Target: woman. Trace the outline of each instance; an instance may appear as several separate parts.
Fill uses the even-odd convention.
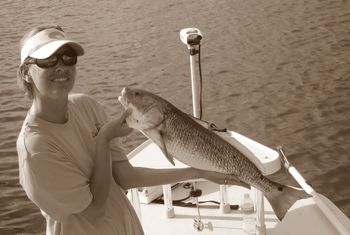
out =
[[[130,188],[166,184],[189,179],[204,178],[219,183],[246,185],[240,182],[233,176],[199,170],[193,168],[177,169],[157,169],[137,168],[132,166],[121,148],[117,137],[128,135],[132,130],[125,125],[125,118],[130,114],[126,111],[117,119],[108,121],[101,105],[89,96],[81,94],[70,94],[75,82],[77,57],[84,55],[84,50],[80,44],[69,39],[60,26],[49,25],[35,28],[25,35],[21,41],[21,62],[18,72],[18,78],[27,95],[32,99],[32,104],[25,119],[17,141],[17,148],[19,159],[20,182],[29,198],[40,208],[47,221],[46,234],[105,234],[128,234],[132,235],[143,234],[141,225],[125,194],[125,190]]]

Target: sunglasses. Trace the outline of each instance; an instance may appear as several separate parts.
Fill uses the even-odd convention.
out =
[[[68,66],[72,66],[76,64],[77,62],[77,56],[75,52],[68,51],[70,52],[65,52],[61,54],[54,54],[47,58],[43,59],[39,59],[28,57],[28,59],[23,63],[28,64],[36,64],[38,67],[43,68],[49,68],[53,67],[57,65],[59,58],[63,63],[64,65]]]

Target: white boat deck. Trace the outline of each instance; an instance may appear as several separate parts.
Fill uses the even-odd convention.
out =
[[[242,215],[240,210],[231,210],[229,214],[224,214],[217,208],[203,208],[207,205],[213,206],[213,203],[200,204],[200,212],[202,221],[205,225],[204,231],[198,232],[193,228],[194,219],[197,215],[197,209],[193,208],[174,206],[175,214],[175,218],[167,218],[164,205],[151,203],[149,204],[141,204],[141,221],[146,234],[151,235],[164,234],[173,235],[184,234],[188,235],[195,234],[241,235],[246,234],[241,230],[242,220]],[[330,222],[322,213],[312,198],[301,200],[294,204],[285,217],[280,223],[266,200],[265,201],[265,216],[266,234],[271,235],[279,235],[283,234],[288,235],[309,235],[313,234],[322,235],[334,235],[339,234]],[[214,200],[219,202],[219,186],[210,182],[201,181],[197,183],[197,187],[202,189],[203,193],[199,200],[200,201]],[[230,186],[228,189],[229,201],[231,205],[239,203],[246,189],[236,186]],[[332,205],[332,209],[337,213],[338,217],[347,227],[350,232],[350,223],[348,218],[337,208]],[[188,192],[180,187],[173,190],[173,199],[185,198]],[[325,202],[331,205],[331,203],[328,199],[324,198]],[[211,222],[211,228],[207,223]]]
[[[210,203],[206,204],[200,204],[201,221],[206,225],[203,231],[198,231],[193,227],[194,219],[197,215],[197,208],[174,206],[175,215],[172,219],[167,217],[167,207],[161,204],[149,203],[151,204],[141,203],[139,212],[144,230],[147,235],[168,234],[166,235],[179,234],[223,234],[227,235],[234,234],[236,235],[245,234],[241,229],[242,223],[242,215],[240,210],[232,210],[228,213],[224,213],[218,208],[212,208],[214,204]],[[277,219],[268,201],[264,198],[264,208],[263,213],[265,218],[266,234],[271,235],[308,235],[312,234],[323,235],[350,235],[350,220],[329,200],[323,196],[315,192],[314,197],[297,201],[289,210],[282,222]],[[154,168],[168,168],[173,167],[165,158],[157,146],[149,141],[147,141],[128,155],[131,163],[135,166],[140,166]],[[198,188],[202,190],[202,196],[199,197],[199,201],[220,201],[220,194],[219,185],[206,181],[200,181],[196,183]],[[227,186],[228,203],[232,205],[239,204],[245,192],[249,192],[254,200],[256,193],[239,186]],[[248,143],[243,140],[245,146],[261,159],[266,160],[268,156],[254,151],[255,146],[262,147],[263,152],[269,153],[271,149],[267,149],[255,142]],[[182,187],[175,187],[172,191],[172,199],[175,200],[186,198],[190,192]],[[268,174],[269,169],[276,170],[276,165],[269,162],[257,162],[254,164],[261,164],[260,168]],[[320,210],[320,201],[332,215],[332,222],[329,216]],[[185,167],[187,166],[175,160],[176,167]],[[273,157],[271,161],[278,161]],[[142,198],[142,193],[137,195]],[[138,205],[134,208],[138,211]],[[211,208],[204,206],[209,204]],[[266,169],[263,168],[269,165]]]

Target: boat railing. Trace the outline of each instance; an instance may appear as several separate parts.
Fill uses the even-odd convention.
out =
[[[314,202],[321,212],[333,226],[339,235],[349,235],[349,229],[345,226],[343,221],[344,215],[339,216],[339,210],[336,210],[334,205],[328,205],[329,203],[320,197],[318,193],[312,188],[295,168],[289,164],[281,147],[278,147],[278,151],[273,150],[244,136],[232,131],[222,133],[218,133],[219,135],[245,154],[260,170],[265,175],[269,175],[275,173],[282,167],[286,168],[290,174],[303,189],[312,196]],[[127,155],[132,165],[153,168],[175,168],[166,159],[159,147],[151,141],[147,140]],[[253,188],[251,194],[254,198],[256,211],[256,231],[258,235],[266,234],[265,213],[264,197],[263,193],[258,190]],[[162,185],[163,192],[165,217],[170,218],[176,217],[176,213],[172,201],[172,196],[171,185]],[[228,200],[227,189],[228,185],[220,185],[220,209],[222,213],[230,213],[231,209]],[[140,201],[138,189],[130,189],[129,195],[134,208],[141,221],[142,219]],[[189,167],[175,159],[175,167],[180,168]],[[347,225],[349,222],[345,222]]]

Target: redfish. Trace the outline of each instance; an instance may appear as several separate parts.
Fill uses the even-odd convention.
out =
[[[309,197],[307,193],[300,189],[280,184],[270,180],[262,174],[258,168],[243,154],[236,148],[230,144],[214,132],[200,124],[198,120],[180,110],[164,99],[150,92],[138,89],[124,88],[119,96],[119,100],[125,109],[132,110],[126,121],[129,127],[140,130],[143,134],[157,144],[164,154],[167,159],[174,165],[174,158],[192,167],[200,169],[234,175],[244,182],[262,191],[264,195],[271,205],[278,219],[282,220],[288,210],[297,200]]]

